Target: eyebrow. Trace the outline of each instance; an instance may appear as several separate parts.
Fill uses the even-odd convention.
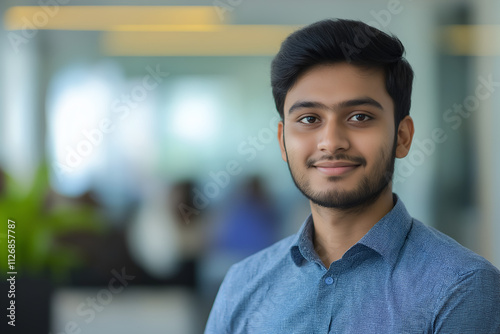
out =
[[[300,109],[331,109],[333,110],[359,106],[363,105],[367,105],[372,106],[383,111],[384,110],[381,104],[377,101],[372,98],[368,97],[364,97],[360,98],[357,98],[339,102],[331,107],[319,102],[311,101],[298,101],[291,106],[288,113],[290,115],[291,113]]]

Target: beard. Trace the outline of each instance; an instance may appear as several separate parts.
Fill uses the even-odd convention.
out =
[[[344,190],[332,184],[332,190],[322,191],[316,191],[311,187],[310,183],[305,174],[301,175],[291,167],[285,143],[285,150],[287,158],[287,164],[294,182],[297,187],[302,193],[306,197],[312,202],[322,207],[338,209],[344,211],[352,211],[356,212],[361,211],[376,201],[392,180],[394,169],[397,139],[395,138],[391,150],[383,149],[379,152],[380,159],[376,164],[374,170],[368,174],[363,176],[356,188],[352,190]],[[316,161],[323,160],[321,161],[329,160],[333,161],[338,160],[350,161],[357,164],[361,167],[366,165],[366,160],[361,157],[352,157],[344,153],[332,155],[327,155],[315,160],[309,159],[306,162],[307,169],[314,168],[313,165]],[[340,176],[329,176],[327,179],[329,183],[340,179]]]

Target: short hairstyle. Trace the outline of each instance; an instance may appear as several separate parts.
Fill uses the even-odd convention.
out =
[[[308,70],[317,65],[345,62],[364,67],[373,68],[379,68],[384,69],[386,89],[394,103],[394,114],[396,129],[403,118],[409,114],[413,79],[413,70],[404,57],[404,47],[398,38],[387,34],[360,21],[342,19],[332,20],[328,19],[314,23],[294,32],[284,40],[279,51],[271,63],[271,86],[277,110],[283,121],[285,97],[300,76]]]

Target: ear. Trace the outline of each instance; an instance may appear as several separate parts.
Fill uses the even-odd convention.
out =
[[[283,121],[280,121],[278,124],[278,129],[277,134],[281,152],[282,159],[286,162],[287,162],[287,158],[286,153],[284,139],[284,125]]]
[[[397,139],[396,156],[398,158],[405,158],[408,153],[410,149],[414,133],[414,124],[412,119],[410,116],[406,116],[400,123],[398,129]]]

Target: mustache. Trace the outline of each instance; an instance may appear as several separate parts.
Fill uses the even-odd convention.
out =
[[[319,161],[335,161],[340,160],[344,161],[351,162],[358,165],[365,166],[367,161],[363,158],[358,156],[350,156],[346,154],[342,153],[338,153],[340,154],[330,155],[325,155],[321,157],[316,159],[312,158],[307,159],[306,164],[307,168],[311,168],[312,167]]]

